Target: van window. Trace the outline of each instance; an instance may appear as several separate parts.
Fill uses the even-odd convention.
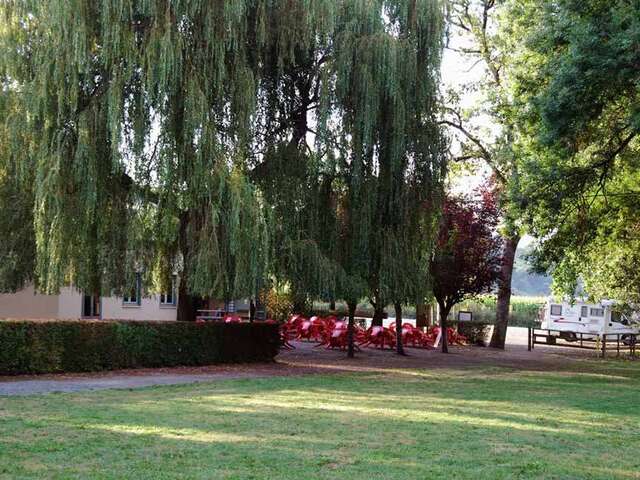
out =
[[[588,315],[588,307],[586,306],[582,306],[581,309],[581,317],[587,317]]]
[[[629,325],[629,322],[627,318],[619,311],[612,311],[611,316],[611,321],[620,323],[623,325]]]
[[[591,308],[590,311],[590,316],[595,317],[604,317],[604,309],[600,308]]]
[[[550,311],[551,315],[556,316],[562,315],[562,306],[560,305],[551,305],[550,307]]]

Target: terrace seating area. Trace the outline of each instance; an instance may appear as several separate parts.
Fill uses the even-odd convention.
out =
[[[299,341],[316,342],[315,347],[323,347],[327,349],[338,349],[345,350],[348,345],[348,321],[344,318],[340,319],[335,316],[320,317],[314,316],[307,318],[301,315],[294,315],[281,325],[281,333],[282,347],[288,349],[295,348],[290,341]],[[395,349],[397,334],[393,322],[389,327],[375,326],[365,328],[360,325],[354,325],[354,339],[356,348],[365,347],[384,349]],[[440,327],[434,326],[424,329],[418,328],[409,323],[403,323],[401,335],[403,346],[407,347],[431,349],[436,347],[440,339]],[[467,339],[450,326],[447,330],[447,337],[449,345],[467,345]]]

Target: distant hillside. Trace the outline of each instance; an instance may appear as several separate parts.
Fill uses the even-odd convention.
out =
[[[534,274],[529,272],[529,266],[525,258],[526,254],[530,252],[529,246],[523,248],[519,248],[516,254],[516,258],[512,280],[512,290],[514,295],[535,296],[547,296],[550,294],[551,276]]]

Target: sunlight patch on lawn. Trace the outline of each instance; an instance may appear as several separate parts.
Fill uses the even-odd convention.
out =
[[[94,430],[98,430],[116,433],[122,433],[134,435],[162,437],[161,438],[173,440],[186,440],[195,442],[210,443],[226,443],[257,442],[262,441],[256,436],[247,436],[228,432],[208,431],[190,428],[174,428],[152,427],[140,425],[112,424],[87,424],[85,428]]]
[[[353,402],[338,404],[326,401],[326,398],[314,395],[301,395],[300,398],[305,398],[304,402],[292,402],[291,399],[272,396],[262,396],[243,400],[242,404],[261,408],[265,410],[275,409],[284,410],[290,409],[301,410],[317,410],[326,412],[355,414],[362,417],[366,416],[383,420],[398,420],[436,424],[455,423],[495,428],[505,428],[526,431],[532,431],[578,435],[584,434],[580,429],[559,426],[555,427],[542,425],[537,417],[532,415],[526,423],[506,420],[494,417],[490,418],[485,418],[475,415],[467,415],[460,413],[453,413],[447,410],[424,410],[420,411],[405,409],[398,409],[390,407],[384,408],[368,406]],[[424,398],[425,404],[433,404],[435,398]],[[492,412],[485,412],[489,416]]]

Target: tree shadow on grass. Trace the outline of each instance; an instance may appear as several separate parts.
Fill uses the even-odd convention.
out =
[[[430,476],[457,478],[633,478],[639,443],[635,430],[639,412],[627,410],[635,386],[623,381],[608,382],[598,376],[571,381],[562,394],[562,380],[554,374],[515,376],[502,372],[483,379],[480,371],[440,379],[433,376],[395,376],[378,374],[249,380],[126,391],[96,392],[79,395],[54,395],[0,403],[0,421],[4,432],[14,432],[2,441],[0,459],[13,459],[14,468],[6,473],[37,477],[36,473],[55,473],[61,477],[94,475],[105,478],[426,478]],[[592,395],[587,404],[575,398]]]

